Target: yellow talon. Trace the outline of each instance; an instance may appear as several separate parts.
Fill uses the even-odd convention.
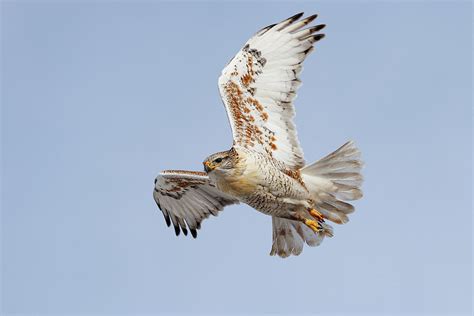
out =
[[[312,217],[313,216],[315,218],[319,219],[320,221],[324,221],[324,217],[323,216],[320,212],[315,209],[312,209],[309,211]]]
[[[305,219],[304,223],[315,232],[317,232],[321,231],[321,227],[317,221]]]

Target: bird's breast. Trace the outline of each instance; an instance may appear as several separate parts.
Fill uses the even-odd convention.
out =
[[[246,164],[238,166],[230,172],[225,174],[222,174],[216,177],[216,182],[218,189],[230,195],[241,199],[246,197],[254,193],[257,189],[260,182],[261,182],[260,175],[257,168],[251,164]]]
[[[227,178],[223,179],[220,179],[217,183],[218,188],[225,193],[238,198],[242,198],[251,195],[256,190],[257,186],[255,182],[250,179],[242,177],[238,177],[231,179]]]

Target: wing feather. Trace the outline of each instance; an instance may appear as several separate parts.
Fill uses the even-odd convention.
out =
[[[305,164],[302,150],[298,140],[295,126],[293,122],[294,112],[293,101],[296,97],[296,92],[301,84],[299,77],[302,68],[302,64],[306,57],[313,49],[313,43],[325,36],[321,34],[314,34],[326,26],[322,24],[307,28],[303,28],[317,18],[316,14],[300,20],[304,13],[299,13],[279,23],[268,26],[257,32],[243,47],[223,70],[218,82],[220,93],[227,111],[233,134],[234,144],[269,155],[292,169],[302,168]]]
[[[160,173],[155,182],[155,186],[153,194],[155,201],[162,212],[168,227],[173,224],[177,236],[181,231],[186,235],[190,231],[192,236],[196,238],[198,229],[200,229],[202,221],[211,215],[217,216],[219,211],[221,211],[225,206],[238,203],[237,200],[218,190],[211,182],[205,172],[200,172],[177,170],[168,170]]]

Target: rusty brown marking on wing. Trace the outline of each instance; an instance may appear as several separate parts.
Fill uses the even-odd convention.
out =
[[[241,81],[244,87],[248,88],[250,84],[255,81],[253,77],[255,73],[254,74],[253,65],[253,56],[249,54],[247,57],[246,64],[246,68],[247,72],[241,77]]]
[[[245,87],[248,87],[250,83],[252,80],[252,78],[250,74],[247,73],[243,75],[241,79],[242,83]]]
[[[302,186],[306,188],[306,187],[303,180],[301,176],[300,170],[296,170],[287,169],[283,170],[283,172],[290,177],[298,181]]]
[[[268,114],[264,112],[264,108],[257,99],[256,99],[252,97],[248,97],[247,99],[248,101],[258,112],[266,114],[266,115],[268,119]]]
[[[187,175],[192,176],[196,176],[207,177],[202,179],[196,178],[185,178],[177,177],[175,178],[171,177],[167,177],[164,181],[168,184],[172,184],[173,187],[169,189],[165,189],[159,190],[163,192],[176,193],[180,192],[185,191],[186,188],[198,185],[204,185],[208,184],[207,175],[205,172],[192,171],[178,170],[166,170],[161,173],[164,175],[171,175],[176,174],[180,176]]]
[[[242,131],[242,127],[244,123],[245,119],[245,111],[242,111],[244,107],[244,101],[243,94],[238,85],[231,81],[230,81],[225,85],[225,90],[227,101],[229,105],[232,117],[233,117],[237,133],[240,135]]]
[[[265,146],[265,149],[269,155],[272,155],[272,151],[278,150],[275,143],[277,139],[273,131],[261,128],[256,124],[256,120],[267,121],[269,117],[263,105],[258,100],[251,96],[248,96],[242,91],[240,86],[232,80],[229,80],[224,87],[225,95],[235,126],[237,136],[236,143],[244,147],[254,147],[256,143],[258,143]],[[252,71],[250,66],[249,69]]]
[[[172,192],[180,192],[186,189],[186,188],[198,185],[204,185],[208,184],[208,181],[204,180],[196,179],[181,179],[177,178],[175,179],[167,179],[166,178],[165,183],[172,183],[174,187],[165,191]]]
[[[169,174],[190,175],[194,175],[206,177],[208,175],[204,172],[196,171],[178,170],[165,170],[160,173],[165,174]]]

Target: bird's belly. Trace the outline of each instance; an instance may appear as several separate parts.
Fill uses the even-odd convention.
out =
[[[291,214],[301,208],[306,209],[310,208],[312,205],[310,200],[298,199],[287,197],[279,197],[272,194],[268,192],[259,190],[252,195],[247,197],[243,202],[247,204],[252,207],[258,211],[267,215],[279,217],[292,219]]]
[[[217,185],[220,190],[238,199],[242,202],[267,215],[282,217],[287,217],[290,212],[300,207],[309,207],[307,200],[280,194],[275,194],[276,190],[272,190],[271,183],[264,185],[258,182],[257,178],[245,176],[245,177],[234,178],[230,180],[223,180],[217,181]]]

